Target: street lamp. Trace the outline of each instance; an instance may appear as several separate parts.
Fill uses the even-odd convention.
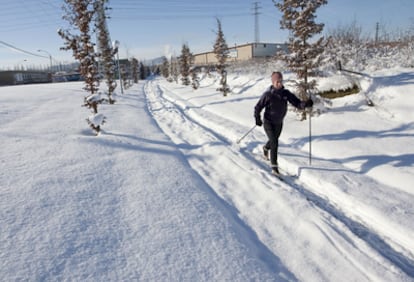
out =
[[[118,75],[120,83],[121,90],[121,94],[123,94],[123,86],[121,76],[120,66],[119,59],[119,48],[120,42],[117,40],[116,39],[113,43],[113,48],[117,55],[117,61]]]
[[[46,52],[44,53],[48,54],[50,62],[50,71],[52,74],[52,57],[50,53],[44,50],[40,49],[36,50],[39,52]]]

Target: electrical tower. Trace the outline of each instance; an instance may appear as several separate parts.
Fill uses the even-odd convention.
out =
[[[259,2],[255,2],[253,3],[254,5],[253,10],[253,14],[255,18],[255,43],[258,43],[260,41],[259,30],[259,9],[261,9],[260,5],[259,7]]]

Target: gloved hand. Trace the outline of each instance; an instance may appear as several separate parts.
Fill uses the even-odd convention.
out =
[[[260,117],[257,117],[256,120],[256,125],[260,127],[261,125],[262,127],[263,123]]]
[[[308,108],[312,107],[314,103],[313,103],[312,99],[308,99],[305,103],[305,107]]]

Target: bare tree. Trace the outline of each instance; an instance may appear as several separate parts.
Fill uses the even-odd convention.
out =
[[[84,105],[93,111],[93,115],[87,118],[87,121],[90,126],[97,134],[100,132],[100,127],[105,123],[105,118],[102,114],[98,114],[98,105],[105,101],[100,96],[98,92],[99,82],[96,54],[94,48],[94,44],[91,39],[91,24],[95,14],[94,0],[64,0],[63,10],[67,13],[62,17],[67,20],[74,29],[73,31],[69,30],[59,30],[58,33],[65,41],[65,46],[60,49],[66,50],[72,50],[74,58],[79,61],[80,65],[79,69],[82,76],[85,80],[85,85],[84,89],[90,94],[84,98]],[[75,34],[72,32],[78,32]]]
[[[414,66],[414,18],[411,18],[411,24],[407,31],[405,33],[404,38],[404,42],[406,42],[407,46],[405,49],[406,60],[407,66],[413,68]]]

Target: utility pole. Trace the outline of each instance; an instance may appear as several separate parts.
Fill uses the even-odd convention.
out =
[[[39,52],[43,52],[47,54],[49,58],[50,64],[50,73],[52,73],[52,66],[53,68],[52,61],[52,57],[50,53],[44,50],[40,49],[36,50]]]
[[[375,41],[375,45],[379,44],[378,43],[379,37],[379,24],[377,21],[376,26]]]
[[[253,2],[254,6],[253,10],[254,10],[253,14],[255,18],[255,43],[258,43],[260,41],[259,34],[259,9],[261,9],[260,5],[259,7],[259,2]]]

